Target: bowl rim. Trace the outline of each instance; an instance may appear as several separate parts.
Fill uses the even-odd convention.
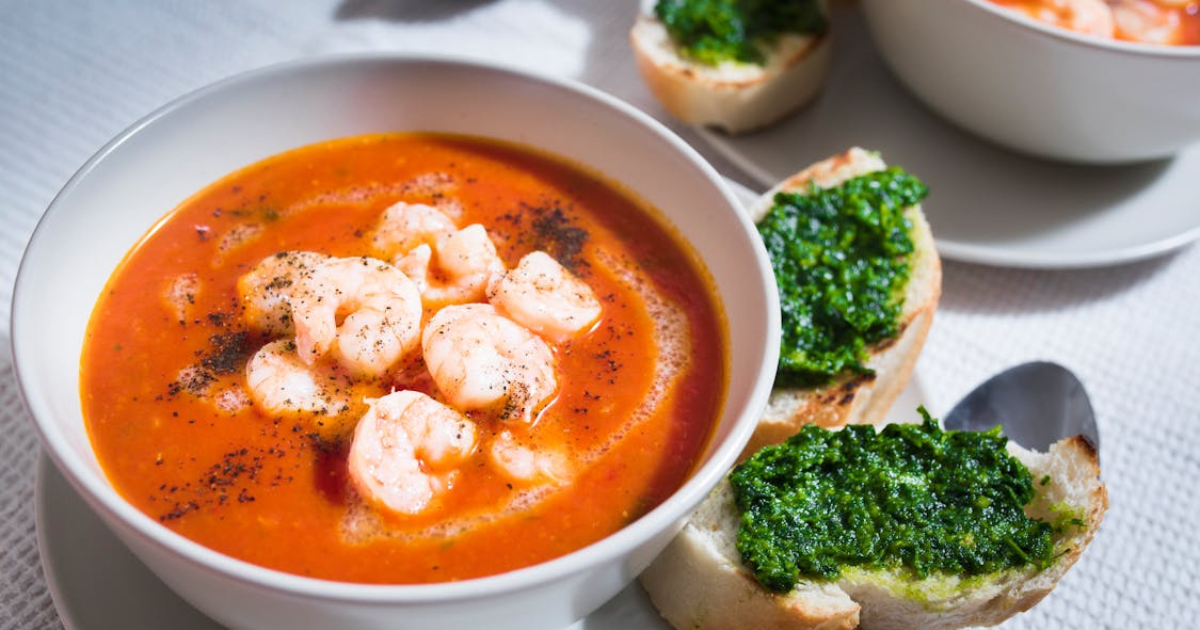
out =
[[[285,61],[237,73],[177,96],[131,124],[94,153],[65,183],[48,205],[27,244],[16,276],[10,320],[10,348],[18,393],[39,436],[42,449],[94,510],[109,513],[142,539],[208,573],[258,589],[323,601],[369,605],[432,604],[475,599],[541,586],[627,557],[646,541],[678,525],[731,468],[755,426],[747,417],[757,417],[767,404],[777,360],[780,323],[777,292],[764,246],[756,239],[750,243],[767,285],[766,350],[741,409],[723,443],[714,446],[707,462],[695,467],[681,486],[654,509],[615,532],[587,546],[540,563],[502,573],[450,582],[415,584],[375,584],[308,577],[268,568],[215,551],[158,523],[123,499],[104,477],[74,453],[61,429],[40,419],[52,415],[33,394],[20,362],[25,315],[21,297],[36,290],[29,279],[30,253],[41,249],[50,237],[44,228],[49,218],[60,210],[60,202],[113,153],[144,129],[170,119],[174,112],[217,94],[278,75],[365,64],[436,65],[459,71],[495,73],[567,92],[573,97],[591,100],[636,123],[680,153],[716,187],[749,234],[754,227],[723,178],[707,160],[663,123],[616,97],[574,79],[537,72],[518,65],[451,54],[370,51],[331,54]],[[728,391],[722,413],[731,413]]]
[[[1085,48],[1091,48],[1114,53],[1177,59],[1200,59],[1200,45],[1173,45],[1142,43],[1083,34],[1061,27],[1045,23],[995,3],[991,0],[951,0],[957,2],[963,2],[1000,20],[1028,28],[1039,34]]]

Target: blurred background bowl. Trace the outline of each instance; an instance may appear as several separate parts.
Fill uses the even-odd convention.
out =
[[[12,316],[13,346],[18,383],[47,454],[118,538],[165,583],[202,612],[230,628],[344,629],[359,628],[561,628],[584,616],[625,587],[667,543],[691,511],[727,471],[749,437],[771,389],[778,352],[779,317],[776,288],[768,260],[756,231],[714,169],[675,135],[636,109],[588,87],[498,67],[446,59],[367,55],[293,63],[235,77],[182,98],[142,120],[104,147],[71,179],[49,207],[28,245],[17,279]],[[399,586],[356,584],[312,579],[263,568],[223,555],[184,538],[125,502],[108,482],[91,447],[81,410],[79,380],[81,347],[94,303],[123,256],[162,216],[197,191],[230,172],[285,150],[336,137],[403,130],[461,133],[516,142],[561,156],[618,183],[657,209],[706,264],[727,319],[729,379],[725,406],[711,439],[688,481],[661,505],[622,530],[586,548],[542,564],[499,575],[453,583]]]
[[[1001,145],[1031,155],[1070,162],[1116,164],[1168,157],[1200,139],[1200,46],[1170,46],[1133,43],[1083,35],[1037,21],[984,0],[862,0],[869,28],[884,60],[901,83],[937,113],[961,127]]]

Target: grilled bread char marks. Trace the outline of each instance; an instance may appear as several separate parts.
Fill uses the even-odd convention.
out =
[[[722,481],[700,506],[678,536],[639,578],[661,615],[678,630],[729,630],[752,628],[779,630],[828,630],[860,627],[869,630],[884,630],[918,628],[935,630],[994,625],[1033,606],[1050,592],[1091,541],[1108,506],[1107,492],[1100,480],[1096,450],[1081,436],[1058,441],[1045,453],[1028,451],[1009,443],[1009,451],[1029,468],[1038,487],[1036,498],[1025,508],[1028,515],[1053,521],[1067,513],[1079,516],[1082,527],[1066,527],[1054,535],[1054,548],[1059,555],[1052,565],[1040,571],[1033,566],[970,579],[936,576],[917,581],[891,571],[847,571],[835,581],[801,580],[791,592],[780,594],[762,588],[742,561],[735,545],[741,515],[735,505],[731,483]]]
[[[866,364],[872,374],[845,373],[825,385],[813,387],[776,387],[754,434],[742,454],[743,459],[766,445],[780,442],[794,434],[805,424],[816,424],[828,428],[840,427],[848,424],[877,424],[882,421],[891,405],[909,381],[928,333],[941,292],[941,264],[928,223],[918,203],[904,210],[912,224],[911,236],[914,248],[896,337],[884,340],[869,348],[869,358]],[[811,184],[823,188],[834,187],[850,179],[887,168],[879,154],[856,147],[812,165],[785,180],[760,197],[750,208],[752,220],[759,221],[771,210],[776,193],[807,190]]]
[[[770,46],[763,65],[727,62],[712,67],[683,57],[662,22],[653,15],[654,1],[644,2],[629,36],[638,69],[651,91],[669,113],[685,123],[717,127],[734,134],[756,130],[773,124],[812,100],[819,92],[828,73],[832,52],[830,31],[818,35],[782,34]],[[820,0],[825,15],[829,14],[827,2]]]

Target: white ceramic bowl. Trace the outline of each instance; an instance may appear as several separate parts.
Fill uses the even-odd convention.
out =
[[[1180,47],[1146,45],[1084,36],[1035,21],[985,0],[864,0],[862,5],[871,33],[885,62],[904,85],[931,108],[955,124],[1006,147],[1041,157],[1083,163],[1121,163],[1168,157],[1200,139],[1200,46]]]
[[[777,295],[768,260],[755,231],[716,172],[687,145],[649,117],[615,99],[581,85],[500,68],[440,59],[384,56],[354,56],[291,64],[239,76],[186,96],[142,120],[106,146],[72,178],[50,206],[30,242],[16,284],[12,320],[13,347],[20,389],[49,456],[113,531],[162,580],[201,611],[231,628],[440,628],[561,628],[591,612],[629,583],[668,542],[684,519],[732,465],[766,402],[774,375],[779,329]],[[233,170],[284,150],[335,137],[395,130],[443,131],[492,137],[538,147],[584,165],[625,186],[655,206],[706,261],[727,316],[731,376],[724,411],[698,466],[683,487],[649,514],[600,542],[549,562],[499,575],[455,583],[401,586],[365,585],[310,579],[263,568],[220,554],[177,535],[123,501],[107,482],[90,445],[81,412],[78,374],[82,339],[94,302],[122,256],[159,218],[191,194]]]

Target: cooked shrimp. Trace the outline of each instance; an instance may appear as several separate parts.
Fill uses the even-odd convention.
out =
[[[331,259],[319,263],[294,286],[291,299],[299,356],[310,365],[328,353],[332,353],[342,365],[357,373],[372,376],[380,376],[415,348],[419,341],[422,306],[417,288],[405,274],[385,262],[368,257]]]
[[[285,339],[271,342],[262,347],[250,360],[246,367],[247,388],[254,404],[272,416],[294,417],[301,416],[315,419],[318,433],[327,438],[339,432],[346,416],[355,410],[353,384],[348,374],[335,364],[323,363],[317,366],[306,365],[297,354],[294,342]]]
[[[1120,39],[1152,44],[1171,45],[1183,44],[1185,35],[1183,23],[1179,11],[1184,7],[1170,8],[1171,2],[1156,2],[1149,0],[1110,0],[1115,22],[1115,35]]]
[[[460,413],[418,392],[405,390],[395,392],[368,402],[370,408],[357,425],[348,455],[349,476],[362,498],[391,511],[407,515],[417,514],[427,509],[436,497],[450,488],[456,475],[456,466],[473,453],[476,441],[476,426]]]
[[[499,314],[494,307],[486,304],[469,304],[444,307],[428,322],[422,337],[424,359],[437,388],[450,404],[462,411],[498,407],[502,418],[529,421],[554,393],[557,387],[553,352],[542,339],[522,326]]]
[[[411,279],[417,287],[419,292],[424,295],[429,286],[430,265],[432,261],[433,251],[431,245],[422,243],[405,254],[395,256],[391,262]]]
[[[1113,12],[1104,0],[995,0],[1001,5],[1024,14],[1036,20],[1080,33],[1112,38],[1114,32],[1114,23]]]
[[[601,315],[601,306],[591,288],[545,252],[535,251],[523,257],[515,268],[498,277],[488,291],[489,302],[518,323],[552,341],[561,342],[589,328]]]
[[[488,459],[492,467],[512,480],[523,484],[536,483],[562,483],[568,480],[571,474],[571,469],[565,449],[553,447],[542,441],[536,442],[529,438],[519,439],[512,431],[503,430],[493,439],[487,450]]]
[[[383,258],[393,259],[403,255],[422,244],[433,246],[439,239],[452,233],[458,228],[455,222],[443,212],[429,205],[400,202],[386,209],[380,219],[372,236],[372,243],[378,255]]]
[[[421,293],[426,305],[435,308],[450,304],[460,304],[483,300],[486,296],[486,289],[492,278],[504,272],[504,265],[497,252],[495,245],[482,225],[474,224],[439,239],[436,248],[436,265],[441,279],[430,278],[426,280],[427,288]]]
[[[373,237],[373,244],[379,254],[390,258],[393,264],[416,282],[427,307],[432,310],[448,304],[459,304],[482,300],[489,282],[494,275],[503,272],[504,266],[491,239],[482,225],[474,224],[458,231],[454,220],[438,209],[428,205],[400,202],[388,208],[381,218]]]
[[[281,335],[290,335],[293,331],[291,307],[291,295],[295,284],[318,264],[328,259],[327,255],[306,251],[283,251],[266,257],[248,272],[238,279],[237,287],[243,310],[243,319],[247,324],[272,336]]]

